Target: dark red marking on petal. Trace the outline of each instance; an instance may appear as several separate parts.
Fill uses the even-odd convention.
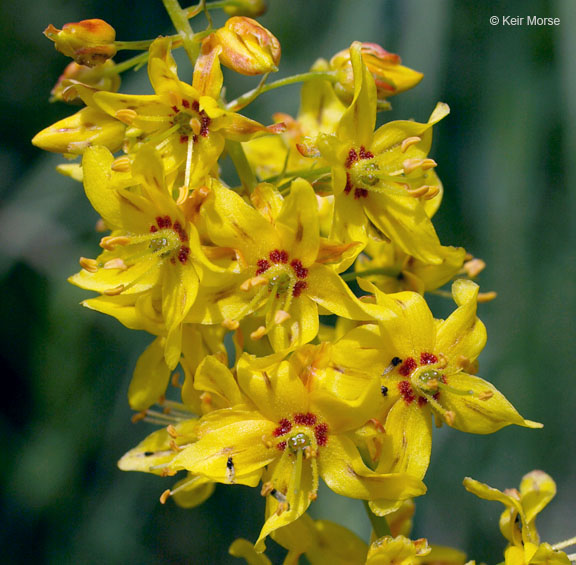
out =
[[[182,99],[182,106],[187,109],[190,108],[190,102],[188,100],[184,99]]]
[[[349,151],[345,164],[345,168],[349,168],[353,165],[352,164],[358,161],[358,155],[355,149],[352,147]]]
[[[279,425],[273,432],[274,437],[278,437],[286,434],[290,432],[292,428],[292,423],[287,419],[283,419],[279,421]]]
[[[185,135],[180,135],[179,142],[182,144],[187,144],[189,140],[189,136]]]
[[[298,278],[302,279],[307,277],[308,273],[308,269],[304,267],[299,259],[293,259],[290,264],[295,273],[297,277]]]
[[[324,446],[327,444],[328,436],[328,427],[326,423],[322,423],[317,425],[314,429],[315,436],[318,446]]]
[[[415,399],[414,391],[409,381],[402,381],[398,383],[398,389],[404,400],[408,404],[412,403]]]
[[[155,226],[153,225],[151,226],[149,231],[152,233],[154,233],[158,231],[158,228]]]
[[[269,262],[265,259],[259,259],[257,263],[257,267],[256,274],[257,276],[263,273],[268,270],[270,266]]]
[[[400,367],[398,371],[403,376],[408,376],[417,368],[417,364],[415,360],[409,356]]]
[[[433,353],[423,352],[422,352],[420,356],[420,363],[421,365],[430,364],[434,364],[438,362],[438,358]]]
[[[186,246],[181,246],[179,251],[178,254],[178,259],[183,265],[187,262],[189,254],[190,254],[190,248]]]
[[[187,235],[180,222],[176,221],[173,226],[174,231],[176,232],[179,238],[182,242],[187,242],[188,240]]]
[[[279,451],[284,451],[286,447],[287,444],[286,441],[282,441],[277,444],[276,445],[276,449],[281,450]]]
[[[294,415],[294,423],[298,425],[314,426],[317,420],[317,416],[312,413],[308,413],[304,414],[302,413],[298,413]]]
[[[370,151],[366,150],[364,146],[361,146],[359,152],[359,158],[362,159],[369,159],[374,158],[374,154]]]
[[[193,101],[192,104],[192,109],[197,112],[201,111],[200,110],[200,106],[198,101]]]
[[[425,397],[419,396],[418,399],[418,406],[421,407],[427,404],[428,401],[427,400]]]
[[[350,175],[349,173],[346,173],[346,185],[344,191],[345,195],[349,194],[353,187],[352,184],[351,180]]]
[[[360,188],[356,188],[354,192],[354,199],[367,198],[368,196],[368,190],[366,189]]]
[[[209,134],[209,128],[211,121],[211,120],[203,111],[201,114],[201,120],[200,135],[203,137],[207,137]]]
[[[171,109],[176,113],[180,112],[179,111],[178,107],[176,106],[171,106]]]
[[[307,282],[303,281],[297,281],[294,286],[293,288],[292,295],[294,298],[298,298],[301,294],[307,287],[308,286]]]
[[[288,253],[284,250],[281,250],[275,249],[269,253],[269,257],[272,262],[278,264],[283,263],[283,264],[287,263],[289,257]]]

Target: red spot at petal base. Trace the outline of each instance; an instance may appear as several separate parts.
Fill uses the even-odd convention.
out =
[[[399,373],[403,376],[409,376],[417,367],[418,366],[416,362],[413,358],[409,357],[404,362],[398,369]]]
[[[328,436],[328,427],[326,423],[321,423],[314,428],[315,437],[317,442],[318,446],[324,446],[327,444]]]
[[[298,298],[301,294],[307,287],[307,282],[303,281],[297,281],[294,286],[293,288],[292,295],[294,298]]]
[[[281,441],[276,445],[276,449],[277,449],[280,451],[284,451],[286,447],[286,441]]]
[[[438,359],[434,354],[426,352],[422,352],[420,356],[420,363],[421,365],[430,364],[434,364],[438,362]]]
[[[287,419],[283,419],[279,421],[279,425],[273,432],[274,437],[278,437],[290,432],[292,428],[292,426],[291,422]]]
[[[257,263],[256,277],[257,276],[267,271],[270,267],[270,266],[269,262],[265,259],[260,259]]]
[[[398,383],[398,389],[404,400],[408,404],[412,403],[415,399],[415,395],[412,387],[409,381],[402,381]]]
[[[295,273],[297,277],[302,279],[307,277],[308,273],[308,269],[304,267],[303,266],[300,260],[296,259],[294,259],[290,264]]]
[[[317,416],[311,413],[302,414],[304,413],[299,413],[294,415],[294,420],[295,424],[299,425],[314,426],[317,420]]]
[[[352,164],[358,161],[358,155],[354,148],[350,148],[345,164],[345,168],[349,168],[353,165]]]

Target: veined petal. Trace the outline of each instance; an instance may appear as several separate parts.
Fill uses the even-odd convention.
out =
[[[280,248],[280,242],[275,229],[255,209],[250,206],[236,193],[214,182],[211,193],[203,205],[202,210],[205,214],[207,226],[212,239],[218,246],[229,247],[240,250],[248,263],[255,265],[260,258],[267,257],[270,250]]]
[[[326,483],[333,491],[344,496],[368,500],[402,500],[426,493],[426,486],[418,479],[402,473],[381,474],[371,470],[364,464],[356,448],[351,440],[343,436],[331,436],[328,445],[319,454],[320,473]]]
[[[519,500],[483,483],[469,477],[467,477],[463,480],[463,484],[466,490],[474,494],[480,498],[487,500],[499,501],[508,508],[514,508],[519,514],[523,515],[523,510]]]
[[[351,104],[342,117],[337,129],[337,134],[340,139],[348,142],[353,139],[354,144],[367,147],[371,145],[375,126],[377,97],[374,80],[361,57],[361,42],[354,42],[349,49],[354,73],[354,97]]]
[[[417,293],[408,291],[387,295],[379,291],[375,294],[379,304],[388,310],[394,312],[395,316],[391,316],[386,312],[387,318],[381,321],[380,328],[383,341],[388,343],[395,352],[395,356],[403,360],[409,357],[418,358],[422,352],[435,352],[435,325],[433,317],[424,298]],[[387,359],[388,364],[391,359]]]
[[[204,48],[196,62],[193,75],[192,85],[201,95],[210,97],[214,99],[219,98],[223,83],[223,77],[219,57],[221,51],[221,47],[217,46],[208,50]]]
[[[285,235],[283,242],[286,248],[291,249],[293,255],[299,259],[306,268],[316,261],[318,255],[320,239],[319,234],[318,203],[313,189],[309,182],[300,178],[292,181],[290,193],[285,199],[280,213],[277,219],[277,223],[289,229],[283,230]]]
[[[543,471],[535,470],[525,475],[520,484],[520,489],[521,503],[524,509],[527,523],[530,524],[535,518],[548,504],[553,499],[556,494],[556,485],[553,479]]]
[[[393,461],[381,461],[379,467],[391,472],[404,473],[420,478],[424,477],[429,464],[432,445],[432,426],[429,408],[419,406],[418,401],[407,404],[400,398],[393,406],[388,414],[385,424],[386,434],[392,438]]]
[[[301,380],[295,372],[292,366],[288,361],[274,362],[278,356],[271,356],[272,362],[269,367],[264,368],[261,363],[254,365],[252,356],[244,354],[239,360],[237,366],[238,382],[242,391],[256,406],[261,413],[272,421],[277,422],[282,418],[297,413],[307,413],[309,406],[308,394]]]
[[[265,446],[262,436],[271,434],[275,426],[273,422],[263,419],[242,419],[219,428],[202,436],[198,441],[182,450],[173,460],[172,465],[174,469],[186,469],[195,474],[203,475],[217,482],[245,484],[249,486],[255,486],[264,467],[277,457],[277,450]]]
[[[290,318],[280,324],[276,324],[274,320],[276,310],[270,309],[266,317],[266,324],[270,329],[268,335],[272,346],[275,351],[282,351],[294,346],[304,345],[316,337],[319,328],[318,309],[316,303],[305,294],[304,294],[292,300],[289,310]]]
[[[359,199],[353,199],[341,193],[339,195],[335,190],[334,211],[334,217],[330,237],[345,242],[354,241],[366,244],[368,240],[367,228],[368,222],[363,206]],[[336,182],[337,174],[337,170],[335,167],[334,172],[334,183]]]
[[[448,391],[441,393],[439,401],[444,408],[454,413],[454,420],[451,426],[462,431],[480,434],[486,434],[494,432],[508,425],[514,424],[531,428],[541,428],[542,424],[526,420],[521,416],[507,399],[490,383],[478,377],[462,372],[448,376],[448,385],[463,392],[469,391],[475,394],[452,394]]]
[[[395,351],[382,337],[377,326],[373,324],[366,324],[352,330],[346,334],[334,344],[332,351],[332,359],[335,364],[344,367],[380,375],[385,368],[389,365],[392,358],[396,355]]]
[[[149,49],[148,76],[156,94],[162,94],[170,92],[178,92],[180,82],[177,73],[177,67],[171,52],[171,38],[165,37],[158,37],[151,45]]]
[[[370,192],[367,198],[363,199],[365,212],[372,223],[382,232],[405,252],[427,263],[438,264],[442,262],[442,247],[432,224],[421,201],[406,194],[380,193]]]
[[[237,383],[231,371],[214,356],[209,355],[205,357],[198,367],[194,380],[194,385],[197,390],[209,392],[220,398],[230,406],[234,406],[242,403],[243,399]]]
[[[478,285],[470,280],[458,279],[452,286],[453,295],[458,307],[446,320],[440,323],[437,333],[437,350],[447,357],[450,361],[455,360],[461,356],[471,361],[476,360],[486,343],[487,336],[484,324],[476,317]]]
[[[373,318],[364,306],[355,296],[343,280],[337,275],[333,269],[323,264],[316,263],[309,268],[308,279],[308,287],[306,290],[306,295],[323,307],[336,315],[358,320],[368,320]]]
[[[128,396],[130,407],[136,411],[142,411],[159,401],[160,397],[165,393],[171,373],[170,369],[167,365],[164,359],[164,338],[156,338],[139,357],[131,380],[128,392]]]
[[[193,508],[205,502],[213,493],[215,489],[215,483],[206,477],[191,475],[179,481],[171,488],[170,493],[171,498],[182,508]]]

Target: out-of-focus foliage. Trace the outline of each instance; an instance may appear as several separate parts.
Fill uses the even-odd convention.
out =
[[[575,360],[576,194],[576,4],[571,0],[507,0],[498,3],[439,0],[342,0],[336,1],[274,0],[262,23],[280,39],[283,51],[282,76],[306,70],[317,56],[329,57],[356,39],[379,43],[426,76],[419,87],[395,100],[387,119],[412,117],[424,122],[437,99],[449,103],[452,114],[436,128],[433,155],[437,158],[445,190],[444,205],[434,220],[443,243],[464,246],[489,265],[479,280],[483,290],[497,290],[498,300],[479,307],[490,338],[480,361],[482,372],[525,413],[546,425],[540,433],[508,428],[492,436],[466,436],[448,428],[435,435],[436,448],[427,477],[430,494],[418,502],[414,533],[433,542],[460,547],[478,561],[498,562],[503,547],[493,507],[480,504],[460,486],[466,474],[499,488],[516,483],[529,469],[542,468],[556,479],[559,495],[538,522],[543,538],[552,542],[572,536],[576,504],[573,406],[576,400],[572,371]],[[125,395],[135,360],[150,337],[131,334],[114,321],[85,310],[77,304],[86,293],[67,284],[66,277],[77,270],[77,258],[96,246],[97,235],[87,227],[96,220],[77,183],[53,171],[60,158],[42,154],[28,143],[35,132],[69,113],[64,105],[48,103],[49,91],[68,62],[41,33],[45,27],[97,16],[111,23],[123,41],[166,33],[170,23],[159,0],[128,3],[87,1],[73,4],[47,0],[41,4],[5,2],[0,6],[1,107],[0,214],[1,356],[4,388],[0,417],[1,470],[0,541],[3,562],[72,563],[235,563],[226,550],[236,536],[256,540],[263,504],[256,492],[219,486],[214,496],[199,508],[188,510],[155,502],[167,484],[155,476],[121,474],[115,461],[147,432],[143,424],[131,425]],[[370,528],[360,504],[335,499],[325,492],[315,507],[315,517],[331,518],[338,512],[346,524],[362,536]],[[256,119],[267,123],[273,111],[297,112],[298,86],[263,97]],[[490,15],[559,17],[562,23],[554,27],[489,25]],[[254,86],[254,79],[240,76],[230,89],[230,98]],[[123,88],[132,92],[148,81],[143,74],[125,80]],[[444,316],[451,305],[438,300],[433,304],[436,316]]]

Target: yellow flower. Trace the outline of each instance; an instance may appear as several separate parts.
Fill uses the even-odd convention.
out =
[[[166,363],[171,370],[175,367],[180,357],[182,334],[182,324],[196,298],[200,276],[208,271],[216,273],[222,270],[208,261],[201,247],[197,230],[174,201],[165,182],[163,164],[156,152],[150,148],[142,149],[135,158],[131,174],[113,171],[114,156],[104,147],[95,147],[87,151],[83,161],[85,190],[89,199],[108,227],[113,230],[111,235],[104,237],[100,244],[104,251],[96,260],[81,259],[83,270],[70,278],[70,282],[82,288],[99,292],[108,297],[122,297],[119,305],[132,305],[134,299],[148,300],[148,310],[152,309],[149,302],[158,302],[166,334],[164,349]],[[132,300],[129,295],[136,295]]]
[[[380,460],[380,468],[386,468],[389,459],[395,461],[394,469],[423,477],[428,466],[431,449],[432,414],[437,424],[444,422],[457,429],[472,433],[487,434],[511,424],[534,428],[542,425],[524,419],[493,385],[470,373],[474,372],[477,358],[486,343],[486,329],[476,315],[478,286],[471,281],[460,279],[453,284],[452,293],[458,308],[445,320],[435,320],[422,296],[416,293],[408,292],[386,295],[367,282],[363,288],[374,291],[381,310],[381,320],[378,326],[366,325],[353,330],[335,346],[334,361],[343,367],[349,367],[381,375],[382,395],[378,418],[386,430],[386,437],[392,440],[391,454],[386,451]]]
[[[265,316],[265,325],[252,337],[259,338],[267,334],[275,351],[310,342],[318,333],[318,309],[349,318],[366,320],[371,318],[366,308],[353,294],[335,270],[338,264],[352,261],[359,247],[354,244],[340,244],[320,238],[317,200],[311,185],[301,178],[292,182],[290,195],[283,199],[277,191],[268,185],[261,186],[253,197],[259,209],[252,208],[239,195],[215,182],[202,208],[209,236],[216,245],[236,250],[238,261],[237,269],[220,278],[216,288],[202,287],[199,307],[190,312],[187,320],[199,323],[219,323],[223,321],[238,321],[252,313]]]
[[[244,354],[237,364],[237,383],[230,371],[224,370],[204,372],[201,380],[194,383],[197,389],[213,391],[231,406],[207,413],[199,421],[197,432],[198,440],[179,452],[166,467],[173,471],[184,469],[218,482],[254,485],[262,478],[262,494],[267,496],[267,518],[256,546],[260,552],[264,547],[264,540],[270,533],[300,517],[317,495],[320,476],[333,491],[345,496],[379,501],[382,513],[396,507],[399,500],[424,493],[421,481],[407,475],[375,473],[365,465],[348,433],[363,424],[367,416],[374,408],[379,386],[377,379],[364,376],[348,375],[319,367],[310,368],[308,361],[315,358],[316,352],[308,350],[285,361],[279,354],[259,359]]]
[[[509,543],[505,553],[505,565],[570,565],[571,561],[565,553],[546,543],[541,543],[539,535],[535,525],[536,516],[544,509],[556,494],[556,486],[552,478],[542,471],[535,470],[524,476],[521,482],[519,491],[515,489],[508,489],[501,491],[468,477],[464,479],[464,486],[470,492],[481,498],[488,500],[496,500],[502,503],[506,508],[500,519],[500,530]],[[569,544],[557,544],[564,547]]]
[[[355,94],[351,105],[341,118],[335,135],[319,134],[315,143],[322,156],[332,165],[333,187],[335,202],[333,234],[344,241],[367,241],[369,226],[374,227],[408,254],[428,263],[441,263],[449,253],[461,253],[455,249],[443,249],[421,199],[439,197],[439,181],[433,170],[437,163],[427,157],[432,140],[432,126],[448,114],[449,109],[445,104],[439,103],[426,124],[407,121],[398,121],[387,123],[374,132],[376,116],[376,97],[374,81],[361,58],[361,45],[355,42],[350,49],[355,79]]]

